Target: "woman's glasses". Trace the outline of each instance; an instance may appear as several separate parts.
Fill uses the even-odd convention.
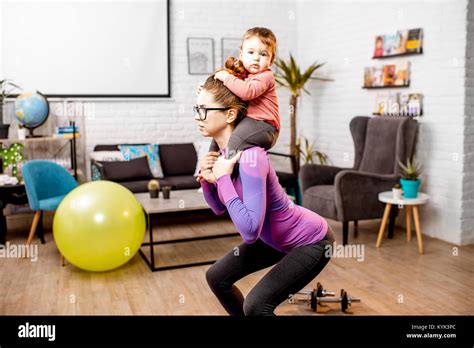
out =
[[[231,107],[210,108],[206,107],[200,107],[196,105],[197,106],[193,106],[193,110],[194,114],[198,114],[200,120],[202,121],[206,120],[207,116],[207,111],[210,110],[229,110]]]

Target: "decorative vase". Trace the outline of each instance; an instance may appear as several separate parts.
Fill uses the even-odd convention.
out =
[[[421,184],[421,179],[413,180],[400,179],[400,183],[402,187],[404,198],[409,198],[407,199],[413,198],[417,198],[418,193],[420,184]]]
[[[393,195],[393,199],[396,201],[402,200],[402,189],[400,188],[392,188]]]

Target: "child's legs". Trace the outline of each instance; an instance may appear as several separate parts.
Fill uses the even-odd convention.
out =
[[[271,148],[275,143],[278,136],[278,133],[274,126],[263,121],[258,121],[249,117],[246,117],[240,121],[233,131],[227,147],[228,151],[226,155],[227,158],[233,157],[237,152],[256,146],[260,146],[267,150]]]

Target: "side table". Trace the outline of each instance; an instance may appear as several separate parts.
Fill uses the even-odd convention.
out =
[[[3,211],[7,204],[13,204],[20,205],[27,204],[28,201],[24,185],[22,184],[18,184],[16,185],[8,185],[0,186],[0,245],[4,245],[6,242],[6,233],[7,231],[6,218]]]
[[[379,193],[378,197],[379,201],[386,203],[386,205],[376,244],[376,247],[379,248],[381,244],[383,235],[385,229],[392,205],[398,205],[406,208],[406,221],[407,241],[411,241],[411,216],[413,211],[413,215],[415,226],[419,253],[423,254],[422,234],[419,219],[419,215],[418,206],[427,203],[430,197],[424,193],[418,193],[418,198],[411,199],[403,198],[399,200],[394,200],[392,190]]]

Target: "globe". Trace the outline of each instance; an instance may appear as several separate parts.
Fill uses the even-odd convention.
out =
[[[47,100],[42,94],[36,93],[27,92],[20,95],[16,98],[15,105],[15,116],[19,123],[23,126],[30,129],[30,132],[35,128],[43,124],[46,120],[49,114],[49,105]]]

